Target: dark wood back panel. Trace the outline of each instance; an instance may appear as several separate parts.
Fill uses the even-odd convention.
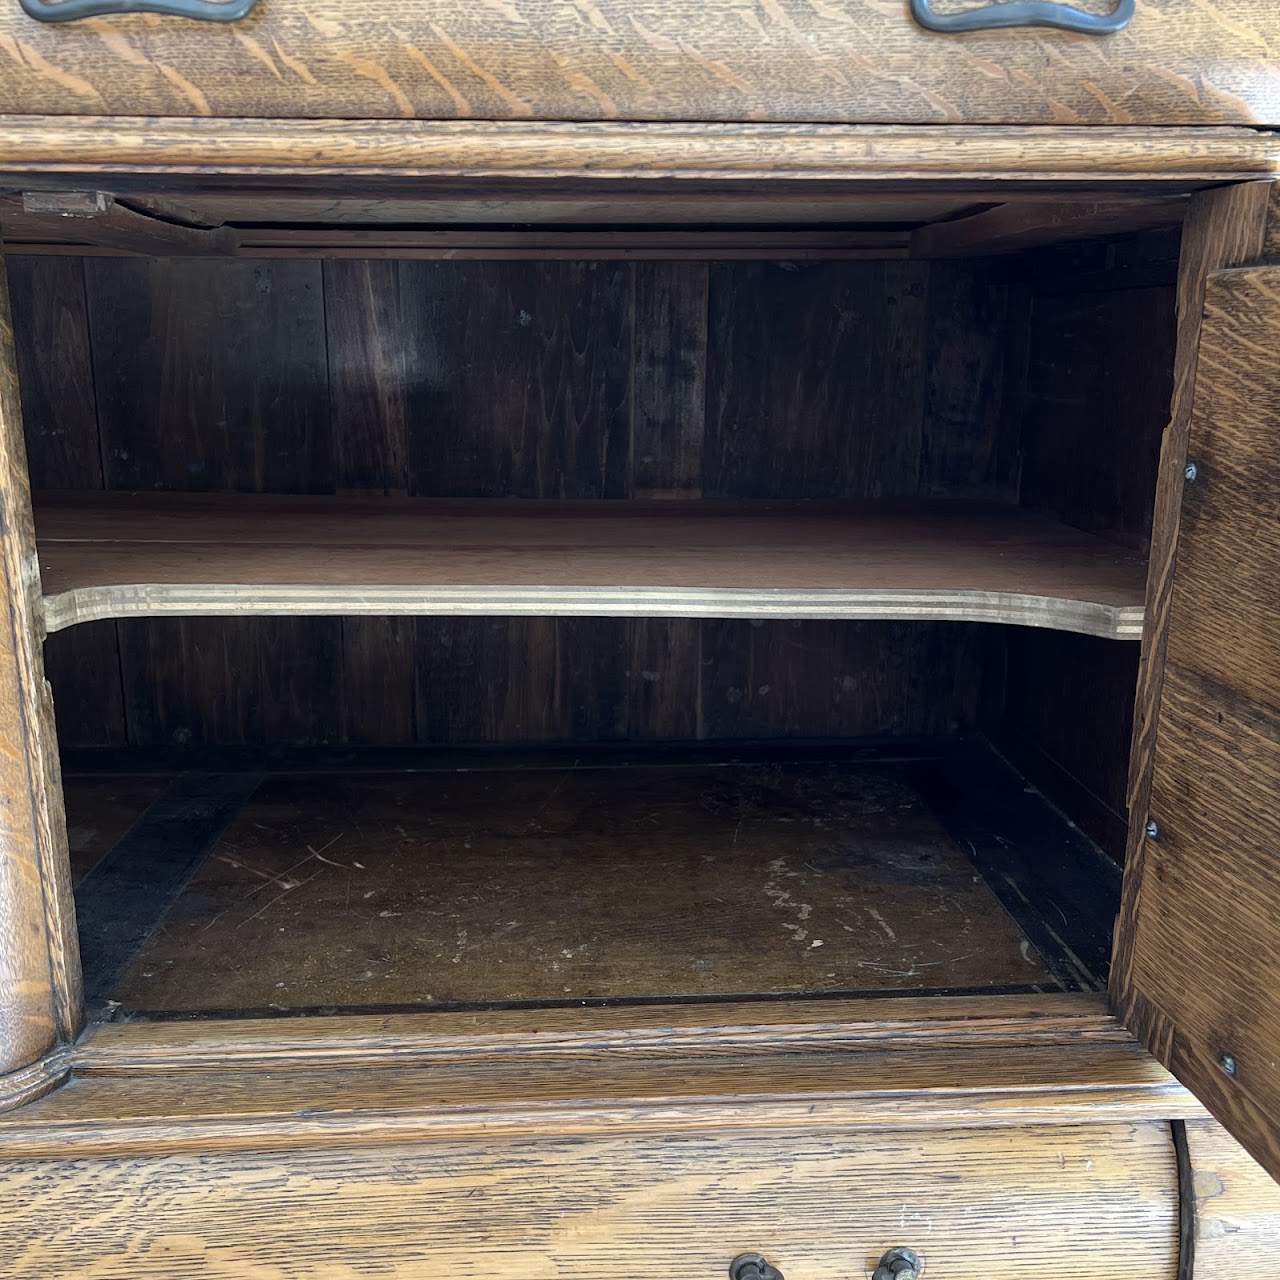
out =
[[[664,263],[589,262],[237,261],[13,258],[27,432],[36,487],[283,491],[406,491],[413,495],[561,497],[1014,496],[1017,461],[1002,403],[1008,296],[1003,267],[982,262]],[[973,721],[982,654],[976,628],[940,625],[501,619],[262,619],[104,623],[51,637],[48,652],[64,743],[569,741],[804,736],[944,730]]]
[[[1022,404],[1020,502],[1123,545],[1143,549],[1149,546],[1161,437],[1169,418],[1173,374],[1178,230],[1164,229],[1112,241],[1090,241],[1026,257],[1021,267],[1025,286],[1025,383],[1017,399]],[[1139,646],[1029,629],[1001,629],[990,637],[1005,671],[1004,698],[984,726],[1010,758],[1118,860],[1123,858],[1127,825],[1126,793]]]

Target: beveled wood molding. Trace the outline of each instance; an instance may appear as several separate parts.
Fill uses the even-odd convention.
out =
[[[213,185],[236,179],[271,177],[296,181],[367,176],[553,182],[772,180],[845,181],[1180,184],[1188,186],[1264,177],[1280,170],[1280,137],[1251,128],[853,125],[360,120],[294,120],[0,115],[0,173],[30,180],[83,174],[190,175]]]
[[[586,1052],[566,1058],[513,1063],[502,1059],[394,1063],[346,1068],[245,1071],[231,1058],[208,1070],[111,1074],[96,1071],[31,1106],[0,1118],[0,1145],[7,1158],[286,1148],[471,1139],[598,1136],[660,1132],[949,1130],[1031,1125],[1131,1123],[1203,1116],[1202,1106],[1139,1046],[1131,1042],[957,1048],[884,1046],[864,1053],[756,1053],[726,1057],[653,1054],[616,1057]]]
[[[62,1044],[43,1057],[24,1067],[0,1076],[0,1113],[12,1111],[49,1093],[67,1080],[71,1074],[73,1050]]]
[[[1131,1033],[1110,1013],[1100,992],[1022,996],[911,997],[602,1007],[598,1008],[377,1014],[308,1018],[136,1022],[100,1025],[90,1030],[73,1051],[73,1066],[78,1075],[209,1071],[233,1061],[239,1071],[357,1067],[487,1058],[504,1060],[607,1055],[722,1056],[753,1052],[786,1053],[882,1051],[887,1045],[939,1049],[1132,1044]]]

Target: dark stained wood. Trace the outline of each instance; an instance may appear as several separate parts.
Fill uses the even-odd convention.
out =
[[[689,740],[703,737],[703,679],[702,642],[705,623],[691,619],[638,618],[629,620],[625,631],[629,640],[627,735],[630,739]]]
[[[609,768],[587,757],[555,770],[277,778],[261,785],[111,995],[130,1009],[163,1010],[560,1001],[587,998],[1013,985],[1049,982],[1049,973],[914,790],[891,770],[835,764]]]
[[[713,264],[710,270],[708,367],[703,486],[706,496],[768,498],[897,497],[917,493],[924,399],[925,265],[910,263],[851,263],[821,265]]]
[[[1280,818],[1272,798],[1280,793],[1280,665],[1274,640],[1280,621],[1280,538],[1274,516],[1280,494],[1274,462],[1275,422],[1280,410],[1280,372],[1262,354],[1280,338],[1280,270],[1252,268],[1213,274],[1208,281],[1187,452],[1201,470],[1195,484],[1186,484],[1169,605],[1165,671],[1158,709],[1149,806],[1135,817],[1143,852],[1138,868],[1130,868],[1120,934],[1125,962],[1116,991],[1119,1007],[1167,1065],[1196,1092],[1235,1137],[1274,1175],[1280,1167],[1280,940],[1274,860],[1280,841]],[[1156,839],[1140,834],[1147,816],[1159,825]]]
[[[973,718],[980,670],[977,633],[972,626],[932,623],[842,623],[774,620],[769,622],[713,621],[702,624],[702,736],[710,739],[849,736],[874,733],[947,733]]]
[[[627,620],[602,618],[499,617],[456,619],[421,619],[417,625],[417,732],[421,742],[589,742],[627,737],[628,681]],[[661,674],[669,679],[674,673],[666,669]]]
[[[132,209],[102,191],[62,192],[25,192],[21,202],[20,220],[23,232],[38,239],[60,239],[139,255],[222,256],[234,254],[238,246],[239,234],[230,227],[207,228],[195,227]]]
[[[916,227],[911,236],[912,257],[940,258],[1011,253],[1068,240],[1133,231],[1180,221],[1185,202],[1175,198],[1162,200],[1098,202],[1043,202],[1026,201],[1000,204],[965,216]]]
[[[1005,706],[999,719],[984,726],[1003,751],[1119,863],[1123,861],[1128,831],[1126,788],[1132,729],[1132,708],[1139,656],[1136,646],[1116,646],[1086,636],[1007,629],[999,636],[1007,652]]]
[[[120,624],[120,639],[129,741],[137,745],[286,741],[321,742],[338,739],[342,713],[332,674],[340,659],[341,632],[338,620],[251,618],[243,619],[178,619]]]
[[[1174,288],[1170,285],[1131,287],[1154,257],[1177,251],[1151,234],[1125,240],[1093,241],[1034,256],[1026,266],[1029,309],[1021,339],[1027,352],[1025,387],[1005,390],[1020,405],[1021,501],[1120,544],[1142,550],[1148,545],[1161,435],[1168,421],[1175,350]],[[983,717],[985,730],[1031,780],[1119,861],[1124,857],[1128,831],[1127,784],[1138,654],[1089,643],[1087,637],[1039,636],[1011,630],[987,641],[1005,649],[1006,674],[1002,708]]]
[[[1173,289],[1147,288],[1036,297],[1033,307],[1025,428],[1023,432],[1022,501],[1030,506],[1050,511],[1071,524],[1131,546],[1144,547],[1149,537],[1161,434],[1168,421],[1174,361],[1175,301]]]
[[[44,647],[45,672],[53,690],[58,741],[61,747],[122,744],[128,739],[116,620],[108,619],[48,635]]]
[[[924,381],[923,428],[919,481],[922,492],[1008,500],[1016,498],[1016,421],[1008,415],[1004,401],[1005,383],[1017,377],[1006,373],[1005,362],[1010,333],[1010,290],[998,263],[933,262],[927,268],[927,323],[922,368],[909,371]],[[895,364],[911,358],[905,349],[885,353]]]
[[[328,697],[340,696],[343,717],[337,737],[344,742],[373,745],[407,745],[417,740],[415,682],[416,660],[416,623],[412,618],[345,617],[340,620],[341,642],[341,666],[336,690],[331,689]]]
[[[708,268],[705,264],[639,263],[634,268],[634,292],[631,451],[631,495],[700,497],[702,484],[703,438],[705,425],[708,330]]]
[[[103,480],[83,265],[79,258],[51,259],[11,256],[7,259],[29,476],[32,486],[92,490],[102,488]],[[124,742],[125,732],[115,622],[103,622],[86,634],[61,636],[45,643],[45,672],[54,689],[57,730],[62,745]]]
[[[461,0],[443,0],[428,13],[395,13],[348,0],[322,0],[303,13],[287,5],[254,14],[251,23],[193,29],[133,20],[111,24],[109,40],[73,27],[36,25],[16,10],[0,21],[0,45],[6,72],[0,111],[54,115],[293,117],[324,119],[799,121],[1079,125],[1280,124],[1280,29],[1268,0],[1222,0],[1189,9],[1177,0],[1154,0],[1125,31],[1102,39],[1014,30],[950,39],[923,30],[897,5],[840,11],[806,9],[747,20],[725,0],[694,6],[601,0],[588,19],[571,6],[523,0],[509,7],[469,6]]]
[[[427,381],[430,353],[423,325],[429,303],[420,270],[401,262],[329,261],[322,267],[335,487],[382,492],[408,491],[408,431],[422,425],[424,388]]]
[[[423,424],[410,443],[410,492],[429,496],[617,498],[628,492],[630,463],[631,274],[629,265],[617,263],[416,263],[416,283],[431,299],[422,339],[430,360],[421,408]]]
[[[206,262],[189,259],[93,259],[85,264],[106,488],[322,492],[332,484],[322,287],[319,263]]]
[[[18,362],[28,468],[33,488],[97,489],[103,484],[83,264],[79,259],[44,259],[13,255],[6,258]]]

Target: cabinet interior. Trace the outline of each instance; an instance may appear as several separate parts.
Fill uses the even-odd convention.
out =
[[[1127,198],[1075,207],[1055,222],[974,194],[817,191],[753,197],[399,200],[211,191],[122,200],[111,234],[51,222],[39,201],[0,200],[15,331],[87,998],[94,1017],[160,1017],[884,994],[1083,990],[1104,987],[1126,837],[1125,791],[1157,462],[1172,386],[1180,201]],[[180,254],[129,251],[139,217],[181,242]]]

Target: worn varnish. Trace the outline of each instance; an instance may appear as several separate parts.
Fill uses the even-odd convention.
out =
[[[1216,273],[1208,281],[1187,453],[1199,468],[1195,483],[1186,484],[1169,608],[1165,671],[1154,723],[1155,741],[1147,817],[1157,822],[1157,838],[1144,837],[1141,860],[1130,871],[1121,926],[1120,1008],[1163,1060],[1202,1097],[1239,1141],[1274,1174],[1280,1171],[1280,1070],[1275,858],[1280,822],[1269,798],[1280,790],[1280,667],[1273,642],[1280,615],[1275,568],[1280,551],[1275,518],[1274,424],[1280,409],[1280,376],[1259,354],[1271,344],[1280,325],[1280,273],[1266,267]]]
[[[673,768],[656,763],[649,768],[570,767],[538,771],[284,777],[265,783],[215,849],[112,995],[127,1007],[160,1010],[440,1004],[860,989],[993,986],[1049,982],[1047,970],[913,791],[888,771],[795,765]]]
[[[6,73],[0,111],[51,114],[355,118],[740,121],[766,120],[1021,124],[1280,124],[1280,29],[1267,0],[1217,0],[1205,8],[1152,0],[1123,32],[1099,40],[1050,31],[999,31],[956,39],[927,32],[912,22],[905,7],[861,2],[834,9],[793,6],[775,11],[745,13],[724,0],[690,6],[655,0],[629,5],[603,0],[586,13],[560,0],[523,0],[476,10],[454,0],[421,14],[359,5],[353,0],[326,0],[305,10],[297,3],[272,4],[229,28],[114,16],[98,24],[38,25],[15,9],[0,26]]]

